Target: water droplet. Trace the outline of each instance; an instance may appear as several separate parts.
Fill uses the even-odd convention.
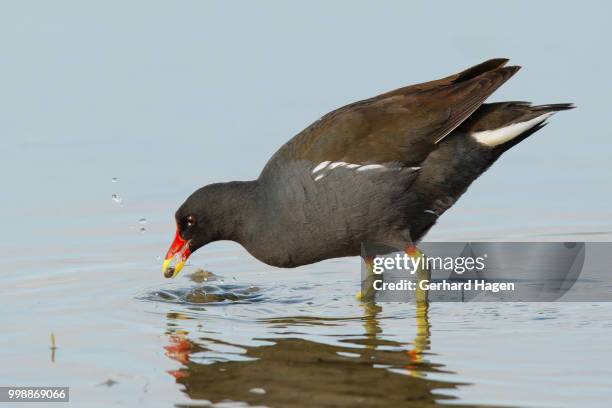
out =
[[[112,194],[112,200],[117,203],[121,204],[122,202],[122,198],[117,194]]]
[[[147,219],[145,218],[140,218],[138,221],[139,224],[145,224],[147,223]]]
[[[159,254],[156,258],[157,261],[160,261],[162,258]]]
[[[140,229],[140,233],[145,233],[146,232],[146,228],[145,227],[141,227]]]
[[[117,183],[118,182],[118,178],[116,177],[114,177],[110,180],[114,183]]]

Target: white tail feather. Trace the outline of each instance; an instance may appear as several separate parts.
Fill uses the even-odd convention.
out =
[[[498,129],[475,132],[471,134],[476,141],[482,144],[490,147],[494,147],[509,141],[544,121],[551,116],[555,112],[548,112],[530,120],[523,122],[515,123]]]

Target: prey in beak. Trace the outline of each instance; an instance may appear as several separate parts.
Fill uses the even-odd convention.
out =
[[[184,240],[181,236],[177,227],[177,229],[175,237],[167,253],[162,266],[162,271],[165,278],[172,278],[176,277],[184,265],[186,261],[191,254],[190,245],[190,240]],[[170,265],[174,260],[174,266]]]

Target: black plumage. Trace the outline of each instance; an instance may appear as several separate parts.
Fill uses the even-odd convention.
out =
[[[283,267],[294,267],[330,258],[359,255],[361,242],[405,243],[419,241],[442,214],[456,202],[474,180],[499,158],[501,154],[542,127],[546,118],[554,112],[572,108],[570,104],[532,106],[525,102],[483,103],[494,91],[518,71],[519,67],[506,65],[507,59],[493,59],[443,79],[406,87],[340,108],[324,116],[294,137],[275,153],[255,181],[211,184],[194,192],[176,212],[178,238],[187,242],[190,253],[215,240],[232,240],[240,243],[255,257],[268,264]]]

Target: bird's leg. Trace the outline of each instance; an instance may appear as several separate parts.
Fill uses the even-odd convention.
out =
[[[375,296],[376,292],[373,286],[374,281],[377,279],[382,279],[382,275],[376,276],[373,270],[373,257],[364,257],[363,259],[365,266],[365,273],[366,275],[361,284],[361,290],[357,293],[356,298],[361,301],[366,302],[372,302],[375,300]]]
[[[416,276],[417,284],[415,293],[416,307],[415,320],[416,318],[416,334],[413,343],[413,348],[407,352],[410,359],[411,363],[407,368],[411,376],[422,377],[422,373],[417,366],[423,362],[423,353],[429,349],[430,339],[430,325],[428,319],[428,290],[421,289],[420,282],[431,279],[431,271],[425,267],[425,263],[422,261],[416,271]],[[419,249],[412,245],[406,247],[406,253],[411,257],[423,257],[425,256]]]
[[[431,279],[431,274],[430,270],[426,266],[424,261],[425,259],[425,254],[413,244],[410,244],[405,250],[406,254],[413,259],[422,258],[422,262],[414,263],[419,266],[415,272],[416,278],[416,285],[415,298],[417,306],[421,304],[428,304],[428,290],[421,289],[421,282],[425,281],[429,282]]]
[[[384,274],[374,274],[374,260],[377,255],[369,255],[362,253],[362,257],[364,264],[365,272],[365,276],[362,275],[361,286],[361,290],[356,295],[356,299],[367,302],[375,300],[376,290],[373,285],[375,281],[381,281],[381,285],[384,278]],[[406,243],[412,243],[409,230],[407,229],[398,232],[395,240],[391,240],[384,243],[387,247],[399,250],[406,247]]]

